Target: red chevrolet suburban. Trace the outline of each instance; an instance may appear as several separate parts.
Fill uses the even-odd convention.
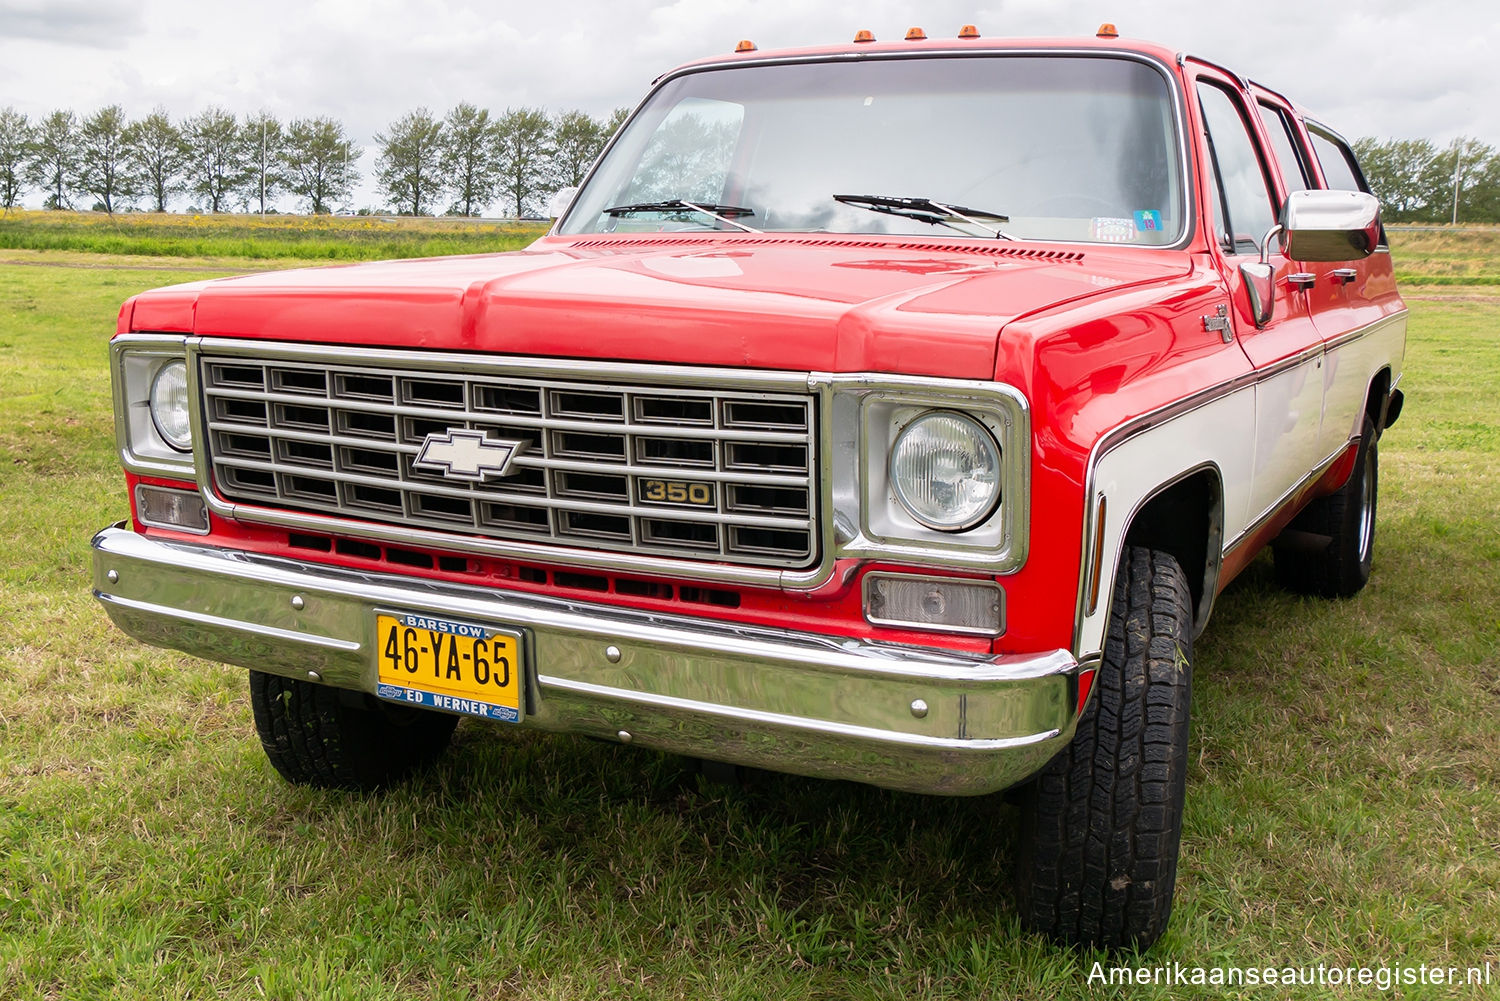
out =
[[[664,74],[613,140],[548,234],[523,252],[315,268],[185,284],[137,295],[122,306],[110,361],[131,517],[94,538],[94,592],[120,629],[142,640],[248,668],[255,723],[272,764],[290,782],[371,788],[438,756],[462,714],[747,765],[932,794],[981,795],[1017,787],[1023,816],[1017,880],[1024,921],[1063,941],[1144,947],[1165,929],[1173,896],[1187,765],[1193,643],[1225,585],[1268,544],[1286,586],[1333,597],[1359,592],[1372,568],[1380,435],[1399,415],[1405,319],[1375,202],[1345,141],[1281,95],[1206,60],[1114,36],[1059,40],[989,39],[968,28],[956,36],[764,53],[750,46]]]

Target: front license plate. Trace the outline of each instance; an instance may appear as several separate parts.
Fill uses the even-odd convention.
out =
[[[409,613],[377,613],[378,696],[384,699],[517,723],[521,718],[522,669],[519,634],[493,627]]]

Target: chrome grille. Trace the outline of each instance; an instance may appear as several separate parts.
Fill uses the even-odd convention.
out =
[[[484,536],[596,549],[790,568],[808,567],[816,560],[816,442],[814,408],[811,395],[660,385],[621,386],[587,381],[331,364],[206,354],[198,356],[204,428],[215,487],[226,500]],[[488,439],[524,442],[503,478],[472,483],[413,465],[427,435],[459,430],[483,431]]]

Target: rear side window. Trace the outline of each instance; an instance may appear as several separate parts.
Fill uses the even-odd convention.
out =
[[[1276,107],[1262,103],[1257,106],[1280,171],[1287,193],[1311,188],[1313,185],[1293,129],[1285,113]]]
[[[1337,190],[1368,191],[1352,153],[1342,141],[1314,126],[1309,126],[1309,132],[1315,152],[1329,189]]]
[[[1222,197],[1215,214],[1219,217],[1220,241],[1231,254],[1257,253],[1260,239],[1274,225],[1275,215],[1270,189],[1257,148],[1237,100],[1221,87],[1200,82],[1198,91],[1211,153]]]

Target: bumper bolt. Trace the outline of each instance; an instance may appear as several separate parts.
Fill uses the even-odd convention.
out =
[[[315,682],[320,682],[322,679],[322,675],[317,670],[308,670],[307,675],[308,679]]]
[[[929,709],[928,704],[923,699],[915,699],[910,705],[910,710],[913,716],[919,719],[924,718],[928,715]]]
[[[625,730],[620,730],[617,734],[617,739],[623,744],[629,744],[633,739],[633,735],[629,732]]]
[[[106,575],[108,582],[112,584],[119,582],[119,573],[115,570],[109,570]]]
[[[290,604],[292,608],[299,611],[305,608],[305,600],[299,595],[292,597]]]
[[[622,657],[621,649],[613,645],[605,647],[605,658],[611,663],[619,663]]]

